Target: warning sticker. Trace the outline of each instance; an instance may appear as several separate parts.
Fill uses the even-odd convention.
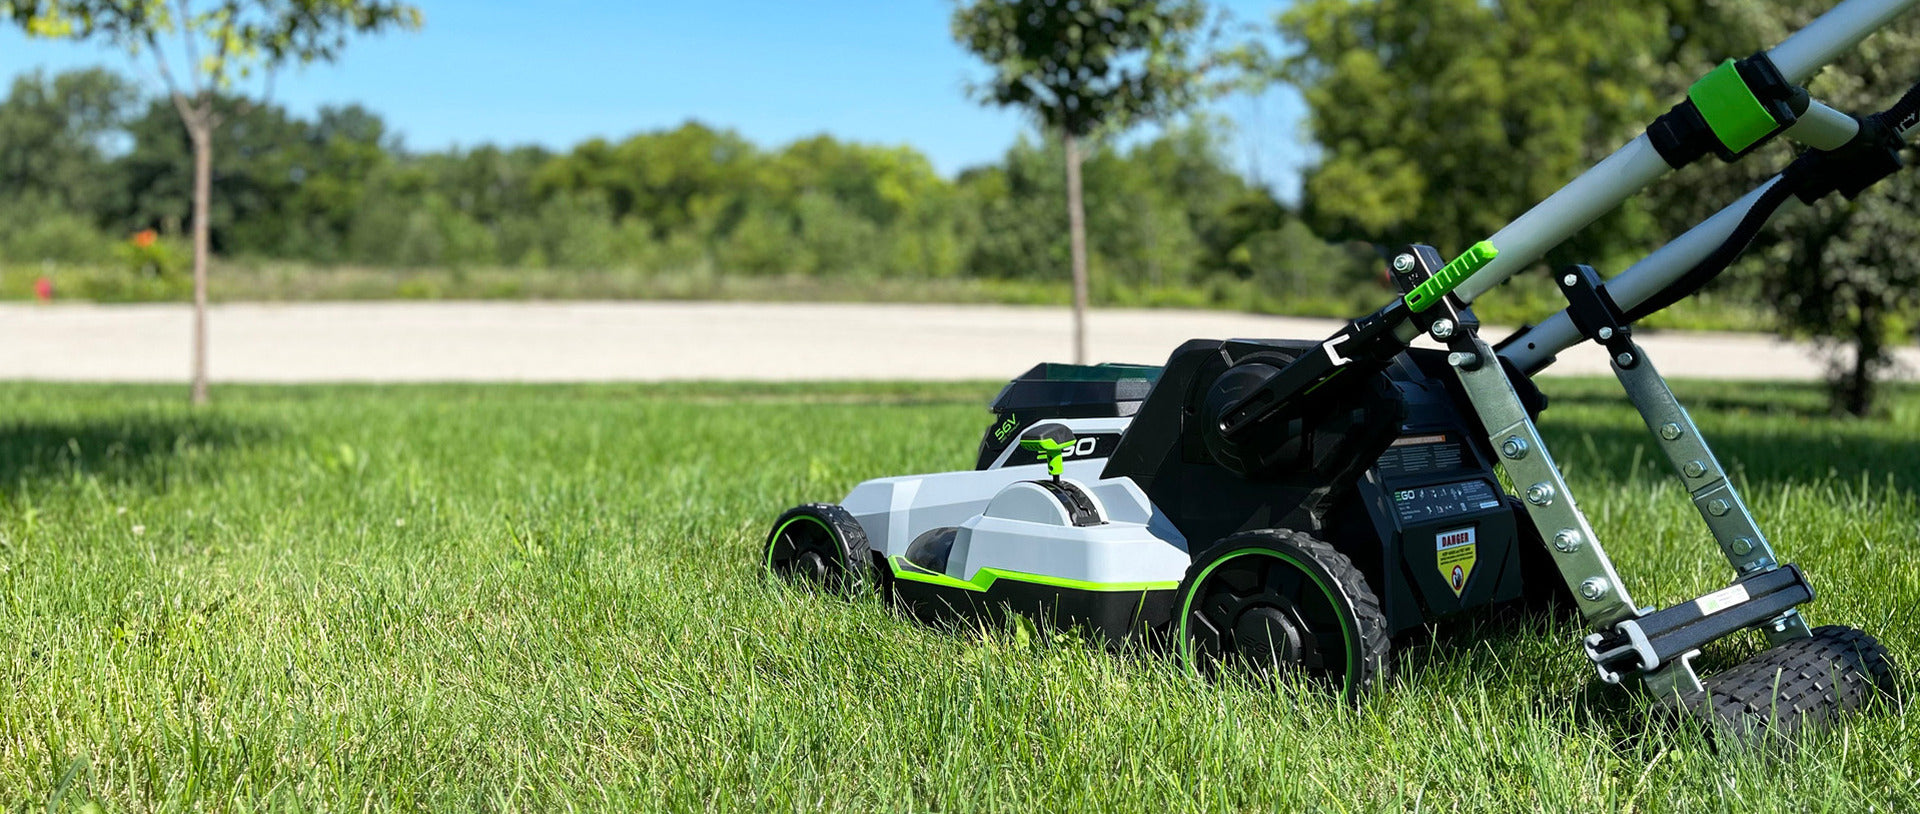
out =
[[[1457,597],[1461,595],[1477,561],[1475,526],[1440,531],[1436,536],[1437,562],[1439,571]]]

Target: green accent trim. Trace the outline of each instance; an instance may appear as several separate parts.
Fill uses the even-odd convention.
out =
[[[981,568],[972,580],[961,580],[948,575],[921,568],[896,555],[887,559],[893,574],[900,579],[977,592],[986,592],[998,581],[1003,580],[1078,591],[1119,592],[1173,590],[1179,588],[1179,581],[1161,582],[1100,583],[992,568]]]
[[[821,518],[808,514],[804,514],[792,518],[778,526],[768,538],[765,565],[767,569],[771,571],[773,567],[772,559],[775,545],[783,532],[794,523],[803,520],[811,521],[827,531],[830,536],[837,540],[834,530]]]
[[[1425,311],[1455,289],[1460,284],[1491,262],[1498,254],[1498,250],[1491,242],[1483,240],[1476,243],[1406,295],[1404,301],[1411,310],[1416,313]]]
[[[1729,59],[1698,79],[1689,89],[1688,97],[1721,144],[1731,153],[1740,153],[1774,133],[1781,125],[1754,95],[1744,79],[1738,74],[1734,60]]]
[[[1341,630],[1347,654],[1347,667],[1342,693],[1351,696],[1359,667],[1359,657],[1354,640],[1354,630],[1359,624],[1345,609],[1346,605],[1338,593],[1314,570],[1291,555],[1274,549],[1262,548],[1250,548],[1235,552],[1210,564],[1193,579],[1192,588],[1182,604],[1177,610],[1177,646],[1182,660],[1189,665],[1194,664],[1193,640],[1189,629],[1192,606],[1208,576],[1222,564],[1244,556],[1260,554],[1273,557],[1289,564],[1308,576],[1332,602],[1336,613],[1342,620]]]

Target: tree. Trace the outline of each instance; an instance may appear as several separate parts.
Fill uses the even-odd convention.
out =
[[[52,206],[75,214],[94,215],[105,210],[114,193],[106,166],[109,138],[121,128],[138,95],[136,89],[121,76],[96,68],[62,73],[50,78],[38,71],[16,77],[7,96],[0,103],[0,186],[10,198],[30,198],[39,206]]]
[[[986,104],[1023,109],[1063,140],[1074,296],[1074,359],[1086,362],[1085,317],[1088,295],[1086,233],[1081,179],[1082,141],[1103,128],[1118,130],[1140,121],[1166,117],[1185,109],[1195,99],[1207,69],[1198,51],[1207,12],[1200,0],[972,0],[957,8],[952,19],[953,34],[962,45],[993,68],[993,77],[973,90]]]
[[[1281,14],[1278,27],[1297,48],[1276,75],[1301,87],[1309,106],[1311,131],[1325,156],[1306,176],[1306,211],[1321,233],[1382,243],[1430,242],[1452,252],[1485,237],[1632,137],[1682,95],[1690,83],[1722,58],[1748,55],[1783,38],[1832,5],[1828,0],[1702,3],[1686,0],[1483,2],[1479,0],[1307,0]],[[1835,353],[1830,381],[1836,410],[1862,415],[1871,409],[1874,378],[1887,367],[1889,342],[1912,335],[1920,305],[1915,291],[1920,225],[1911,183],[1883,183],[1854,202],[1831,200],[1775,224],[1729,277],[1745,278],[1773,306],[1782,331],[1848,347]],[[1550,263],[1577,259],[1613,272],[1743,194],[1792,159],[1792,146],[1781,139],[1731,166],[1705,160],[1630,202],[1548,255]],[[1861,114],[1885,106],[1920,77],[1920,20],[1909,15],[1816,77],[1808,86],[1814,97]]]
[[[1305,176],[1308,220],[1325,236],[1387,244],[1422,242],[1452,253],[1486,237],[1626,140],[1658,110],[1644,78],[1651,46],[1666,33],[1665,19],[1645,2],[1595,3],[1578,0],[1485,3],[1480,0],[1305,0],[1279,16],[1280,31],[1298,49],[1280,65],[1279,77],[1300,87],[1309,107],[1309,128],[1324,157]],[[1644,232],[1622,236],[1623,218],[1618,215],[1571,248],[1594,263],[1623,246],[1644,244]]]
[[[220,96],[240,81],[273,74],[291,60],[302,64],[336,59],[351,35],[374,33],[391,27],[418,29],[423,16],[415,6],[392,0],[224,0],[196,8],[189,0],[31,0],[11,0],[0,8],[33,36],[107,40],[156,71],[189,137],[193,150],[192,236],[194,263],[194,316],[191,401],[197,405],[208,401],[206,369],[206,279],[209,254],[214,132],[221,122]]]
[[[1864,418],[1875,410],[1879,381],[1893,366],[1891,351],[1899,342],[1911,342],[1920,326],[1920,192],[1910,168],[1848,201],[1836,195],[1770,228],[1770,245],[1754,252],[1751,271],[1760,277],[1762,294],[1772,303],[1784,334],[1813,338],[1825,346],[1829,357],[1828,384],[1832,411]],[[1908,14],[1817,75],[1807,86],[1813,97],[1845,111],[1863,114],[1888,107],[1920,79],[1920,19]],[[1797,2],[1783,14],[1789,24],[1803,24],[1828,7],[1824,2]],[[1769,169],[1783,165],[1788,148],[1780,146]],[[1914,149],[1906,150],[1909,168],[1917,162]],[[1769,42],[1786,33],[1767,32]],[[1728,188],[1722,198],[1736,193]]]

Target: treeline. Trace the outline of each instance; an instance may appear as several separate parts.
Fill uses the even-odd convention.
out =
[[[526,268],[676,272],[692,269],[727,275],[913,280],[976,277],[1010,280],[1061,280],[1067,269],[1064,169],[1058,145],[1022,139],[997,162],[944,178],[912,147],[867,145],[818,136],[767,149],[725,129],[695,122],[612,141],[593,139],[564,152],[528,147],[419,152],[407,150],[377,114],[357,106],[326,108],[305,119],[274,105],[232,100],[222,103],[213,181],[212,241],[221,257],[394,268]],[[96,69],[49,76],[34,72],[15,78],[0,113],[0,263],[114,263],[131,235],[146,229],[177,243],[188,221],[191,183],[188,140],[167,100],[144,98],[126,78]],[[1241,280],[1278,296],[1346,300],[1376,265],[1365,247],[1340,249],[1320,241],[1268,190],[1248,182],[1226,162],[1214,127],[1190,122],[1137,145],[1096,144],[1085,168],[1092,267],[1102,287],[1196,287]]]

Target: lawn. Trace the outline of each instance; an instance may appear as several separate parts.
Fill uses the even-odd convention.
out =
[[[1198,679],[1162,655],[1107,652],[1084,638],[1019,627],[937,630],[909,622],[872,598],[847,603],[764,580],[755,562],[765,525],[788,504],[836,499],[865,477],[968,466],[994,385],[221,387],[212,410],[188,412],[183,388],[3,384],[0,395],[0,808],[141,810],[294,808],[842,810],[1753,810],[1910,811],[1920,806],[1920,732],[1900,714],[1859,719],[1788,754],[1713,754],[1696,737],[1650,730],[1621,693],[1593,682],[1570,623],[1459,622],[1403,642],[1387,692],[1356,712],[1325,696]],[[1804,565],[1819,594],[1810,619],[1865,627],[1908,662],[1920,661],[1920,569],[1912,555],[1920,521],[1920,391],[1899,391],[1884,422],[1828,420],[1814,389],[1696,384],[1681,390],[1786,558]],[[1603,382],[1558,382],[1544,428],[1579,496],[1641,602],[1673,603],[1722,585],[1726,572],[1634,416]],[[1708,655],[1719,664],[1744,654],[1745,642]]]

